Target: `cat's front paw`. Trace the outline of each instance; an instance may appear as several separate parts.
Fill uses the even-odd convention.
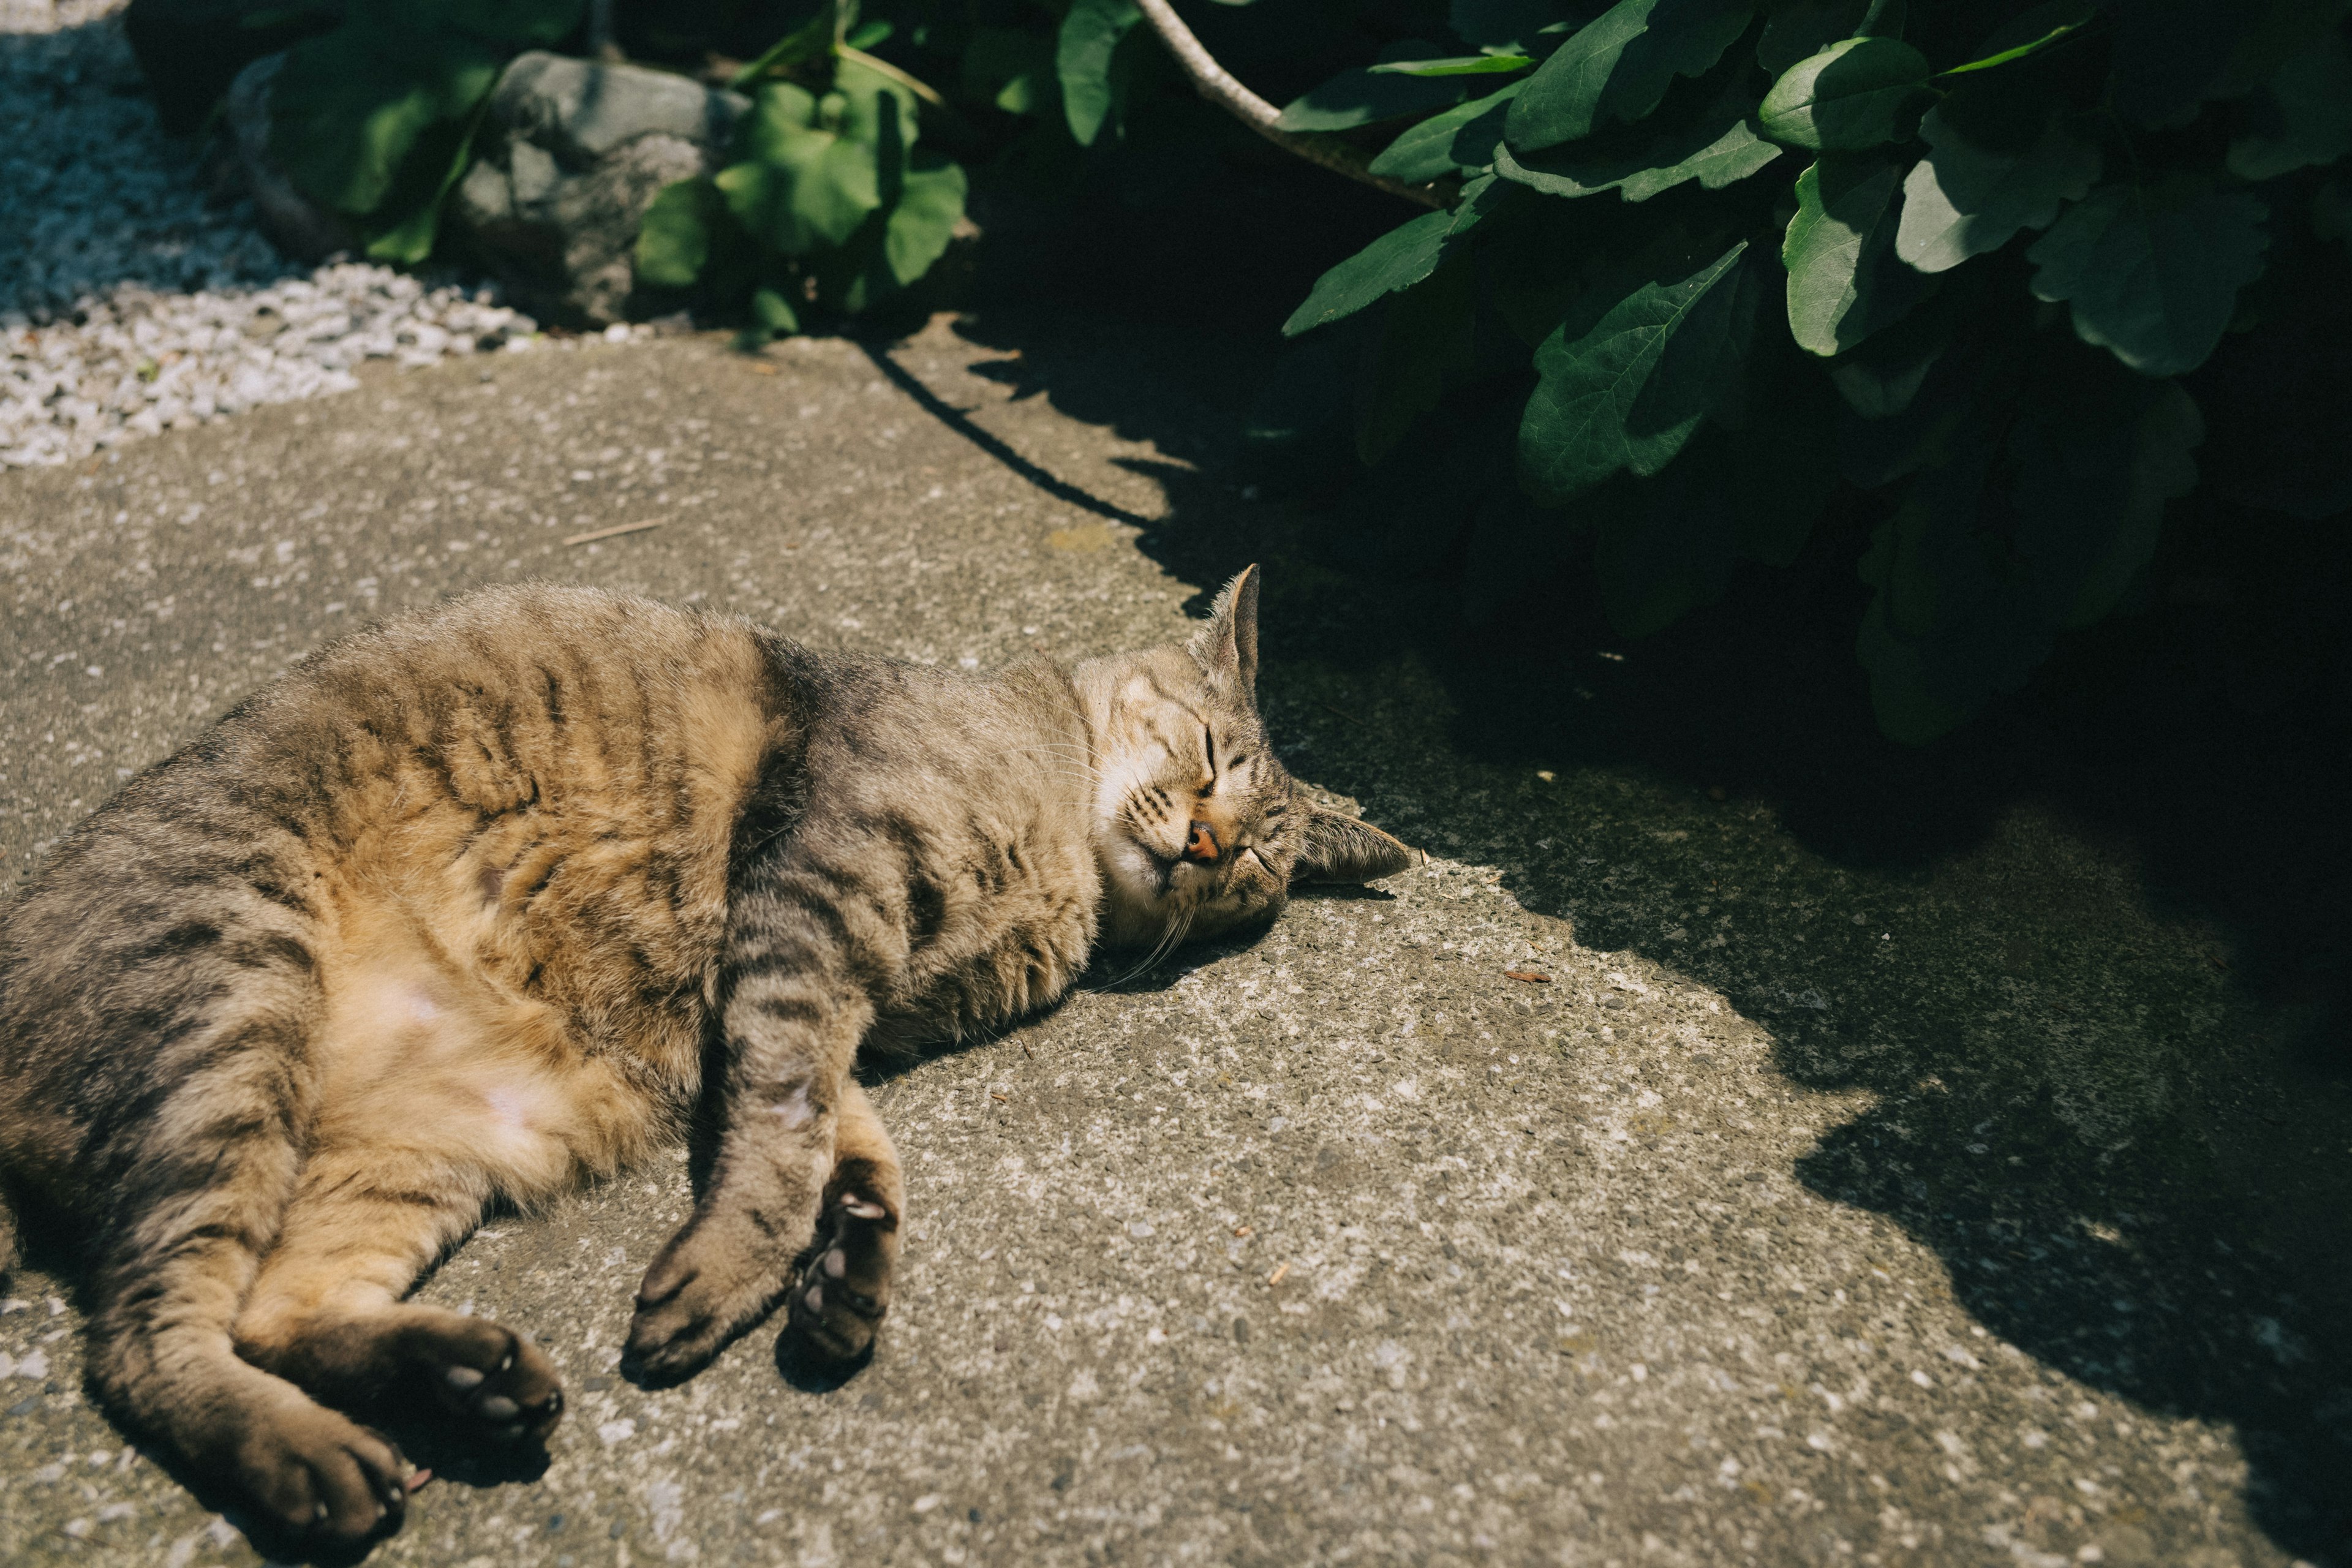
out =
[[[622,1371],[634,1381],[656,1386],[683,1382],[709,1363],[738,1333],[766,1312],[784,1289],[780,1269],[761,1267],[757,1254],[727,1246],[724,1239],[691,1226],[668,1244],[647,1270],[637,1293],[635,1314],[623,1354]]]

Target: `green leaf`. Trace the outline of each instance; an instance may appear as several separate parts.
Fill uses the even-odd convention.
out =
[[[1391,298],[1375,331],[1366,336],[1364,363],[1357,377],[1356,446],[1360,461],[1376,465],[1403,437],[1420,415],[1436,406],[1448,384],[1473,366],[1473,330],[1477,304],[1476,268],[1465,258],[1454,258],[1440,267],[1428,279]]]
[[[1782,148],[1764,140],[1745,110],[1749,100],[1736,85],[1713,112],[1692,125],[1635,152],[1613,156],[1568,155],[1522,163],[1506,146],[1496,149],[1496,174],[1550,195],[1575,197],[1617,189],[1627,202],[1638,203],[1696,178],[1705,189],[1717,190],[1760,171],[1782,155]]]
[[[1507,123],[1507,140],[1520,152],[1537,151],[1582,138],[1605,121],[1636,121],[1655,108],[1675,76],[1697,76],[1709,69],[1747,26],[1753,9],[1750,0],[1622,0],[1574,34],[1539,67],[1510,110]]]
[[[2242,179],[2264,181],[2308,165],[2330,163],[2352,149],[2352,55],[2340,30],[2327,34],[2319,46],[2297,53],[2282,65],[2257,102],[2260,129],[2231,142],[2227,160],[2230,171]]]
[[[2086,20],[2055,26],[2031,40],[1948,69],[1938,75],[1948,78],[1992,68],[2032,55],[2079,31],[2088,24]]]
[[[961,56],[959,87],[963,99],[992,102],[1008,112],[1024,115],[1040,112],[1058,89],[1055,80],[1055,40],[1023,28],[985,26],[973,28]]]
[[[761,334],[768,338],[792,335],[800,330],[799,314],[792,301],[782,292],[772,288],[762,287],[754,290],[751,302],[751,312],[753,322]]]
[[[1091,147],[1113,111],[1118,94],[1113,77],[1114,58],[1121,42],[1142,16],[1134,0],[1075,0],[1060,26],[1055,54],[1055,70],[1062,90],[1068,126],[1074,138],[1082,145]]]
[[[386,23],[370,21],[303,40],[292,47],[270,91],[271,151],[299,189],[333,210],[359,216],[375,212],[403,176],[404,163],[432,130],[464,121],[488,94],[499,76],[499,59],[484,46],[461,37],[426,37]]]
[[[882,203],[881,172],[874,142],[817,127],[820,101],[794,83],[771,83],[762,89],[740,133],[739,147],[750,155],[721,171],[714,181],[737,222],[772,248],[789,256],[806,255],[822,246],[842,246]],[[855,113],[859,100],[845,97],[843,119],[854,131],[873,129]],[[887,103],[895,130],[898,100],[885,96],[862,100],[870,113],[878,103]]]
[[[968,182],[964,170],[951,162],[921,157],[905,174],[897,204],[892,207],[885,231],[884,258],[890,273],[900,286],[909,286],[922,277],[946,250],[965,209]]]
[[[2210,180],[2188,177],[2157,189],[2123,182],[2101,187],[2070,208],[2026,254],[2037,268],[2031,289],[2042,300],[2071,302],[2074,329],[2084,342],[2109,349],[2123,363],[2147,375],[2176,375],[2193,369],[2209,356],[2232,317],[2239,289],[2261,274],[2268,241],[2265,206],[2248,192],[2218,188]]]
[[[1465,191],[1463,202],[1452,211],[1431,212],[1398,226],[1321,276],[1307,298],[1282,326],[1285,337],[1295,336],[1352,314],[1393,291],[1410,288],[1430,276],[1461,236],[1475,225],[1492,204],[1495,183],[1490,176]]]
[[[1516,54],[1502,54],[1423,60],[1404,60],[1376,64],[1367,68],[1373,75],[1397,74],[1421,78],[1440,78],[1454,76],[1510,73],[1523,69],[1535,63],[1530,57]]]
[[[1410,41],[1389,46],[1376,66],[1342,71],[1283,108],[1277,128],[1291,132],[1339,132],[1395,118],[1422,114],[1454,104],[1464,95],[1465,84],[1450,78],[1426,78],[1415,75],[1382,74],[1380,68],[1391,64],[1420,64],[1431,47]]]
[[[1522,480],[1531,496],[1547,504],[1563,504],[1622,469],[1654,475],[1671,461],[1707,413],[1736,382],[1751,332],[1755,299],[1752,270],[1738,264],[1748,245],[1743,240],[1690,275],[1672,283],[1647,282],[1619,301],[1584,335],[1568,342],[1566,321],[1538,348],[1534,363],[1539,379],[1522,416],[1518,454]]]
[[[1797,180],[1798,210],[1789,226],[1781,254],[1787,271],[1787,310],[1792,336],[1808,352],[1827,357],[1851,348],[1906,313],[1933,286],[1932,281],[1898,264],[1893,248],[1899,221],[1894,204],[1902,167],[1881,155],[1826,153]]]
[[[641,221],[634,255],[635,275],[640,282],[664,288],[689,288],[698,282],[711,256],[711,225],[719,220],[724,205],[715,186],[707,179],[696,178],[672,183],[658,193]]]
[[[1908,134],[1910,118],[1927,95],[1924,88],[1931,70],[1926,58],[1910,46],[1891,38],[1862,37],[1844,40],[1791,68],[1779,79],[1765,98],[1759,115],[1765,133],[1787,144],[1816,150],[1858,150],[1876,146]]]
[[[2054,114],[2032,146],[2016,153],[1989,151],[1975,144],[1946,121],[1939,108],[1924,118],[1919,132],[1932,151],[1912,169],[1905,183],[1905,201],[1895,243],[1897,256],[1924,273],[1945,271],[1973,256],[1998,248],[2021,228],[2044,228],[2056,218],[2062,203],[2081,200],[2099,176],[2103,158],[2096,144],[2078,137]]]
[[[1458,105],[1405,130],[1370,163],[1370,173],[1408,184],[1420,184],[1489,165],[1501,137],[1508,105],[1526,84],[1522,81],[1510,83],[1496,93]]]

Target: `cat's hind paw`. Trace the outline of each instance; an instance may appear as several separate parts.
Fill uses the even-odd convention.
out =
[[[410,1330],[410,1352],[425,1372],[435,1399],[462,1430],[503,1445],[546,1438],[561,1419],[565,1402],[559,1376],[549,1356],[528,1340],[489,1320],[447,1314],[429,1325]]]
[[[844,1193],[824,1211],[818,1226],[818,1239],[788,1295],[789,1317],[787,1335],[822,1361],[837,1364],[859,1362],[869,1356],[888,1303],[898,1228],[896,1217],[880,1203],[857,1193]]]

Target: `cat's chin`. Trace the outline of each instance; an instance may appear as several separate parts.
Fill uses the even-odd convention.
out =
[[[1095,847],[1106,894],[1100,925],[1102,942],[1113,947],[1149,946],[1159,942],[1197,889],[1184,886],[1190,879],[1205,875],[1197,868],[1166,859],[1123,834],[1097,837]]]

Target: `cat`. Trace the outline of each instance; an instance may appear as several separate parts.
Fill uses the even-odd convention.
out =
[[[1237,575],[1189,642],[1066,666],[1040,657],[987,677],[805,648],[750,623],[591,590],[537,584],[487,589],[362,631],[309,656],[69,832],[0,921],[0,1276],[15,1258],[16,1214],[49,1214],[77,1238],[88,1268],[89,1382],[100,1402],[189,1475],[292,1542],[331,1550],[396,1530],[416,1473],[388,1438],[346,1415],[419,1397],[464,1436],[543,1441],[564,1397],[547,1354],[501,1324],[405,1300],[419,1275],[468,1235],[493,1199],[525,1206],[631,1165],[707,1116],[714,1148],[694,1211],[642,1278],[623,1366],[649,1384],[688,1377],[782,1300],[797,1350],[850,1367],[869,1353],[887,1303],[906,1199],[898,1160],[853,1070],[859,1064],[1001,1026],[1066,993],[1098,943],[1153,949],[1271,921],[1298,881],[1373,879],[1405,868],[1415,853],[1380,829],[1313,805],[1270,751],[1255,705],[1258,573]]]

